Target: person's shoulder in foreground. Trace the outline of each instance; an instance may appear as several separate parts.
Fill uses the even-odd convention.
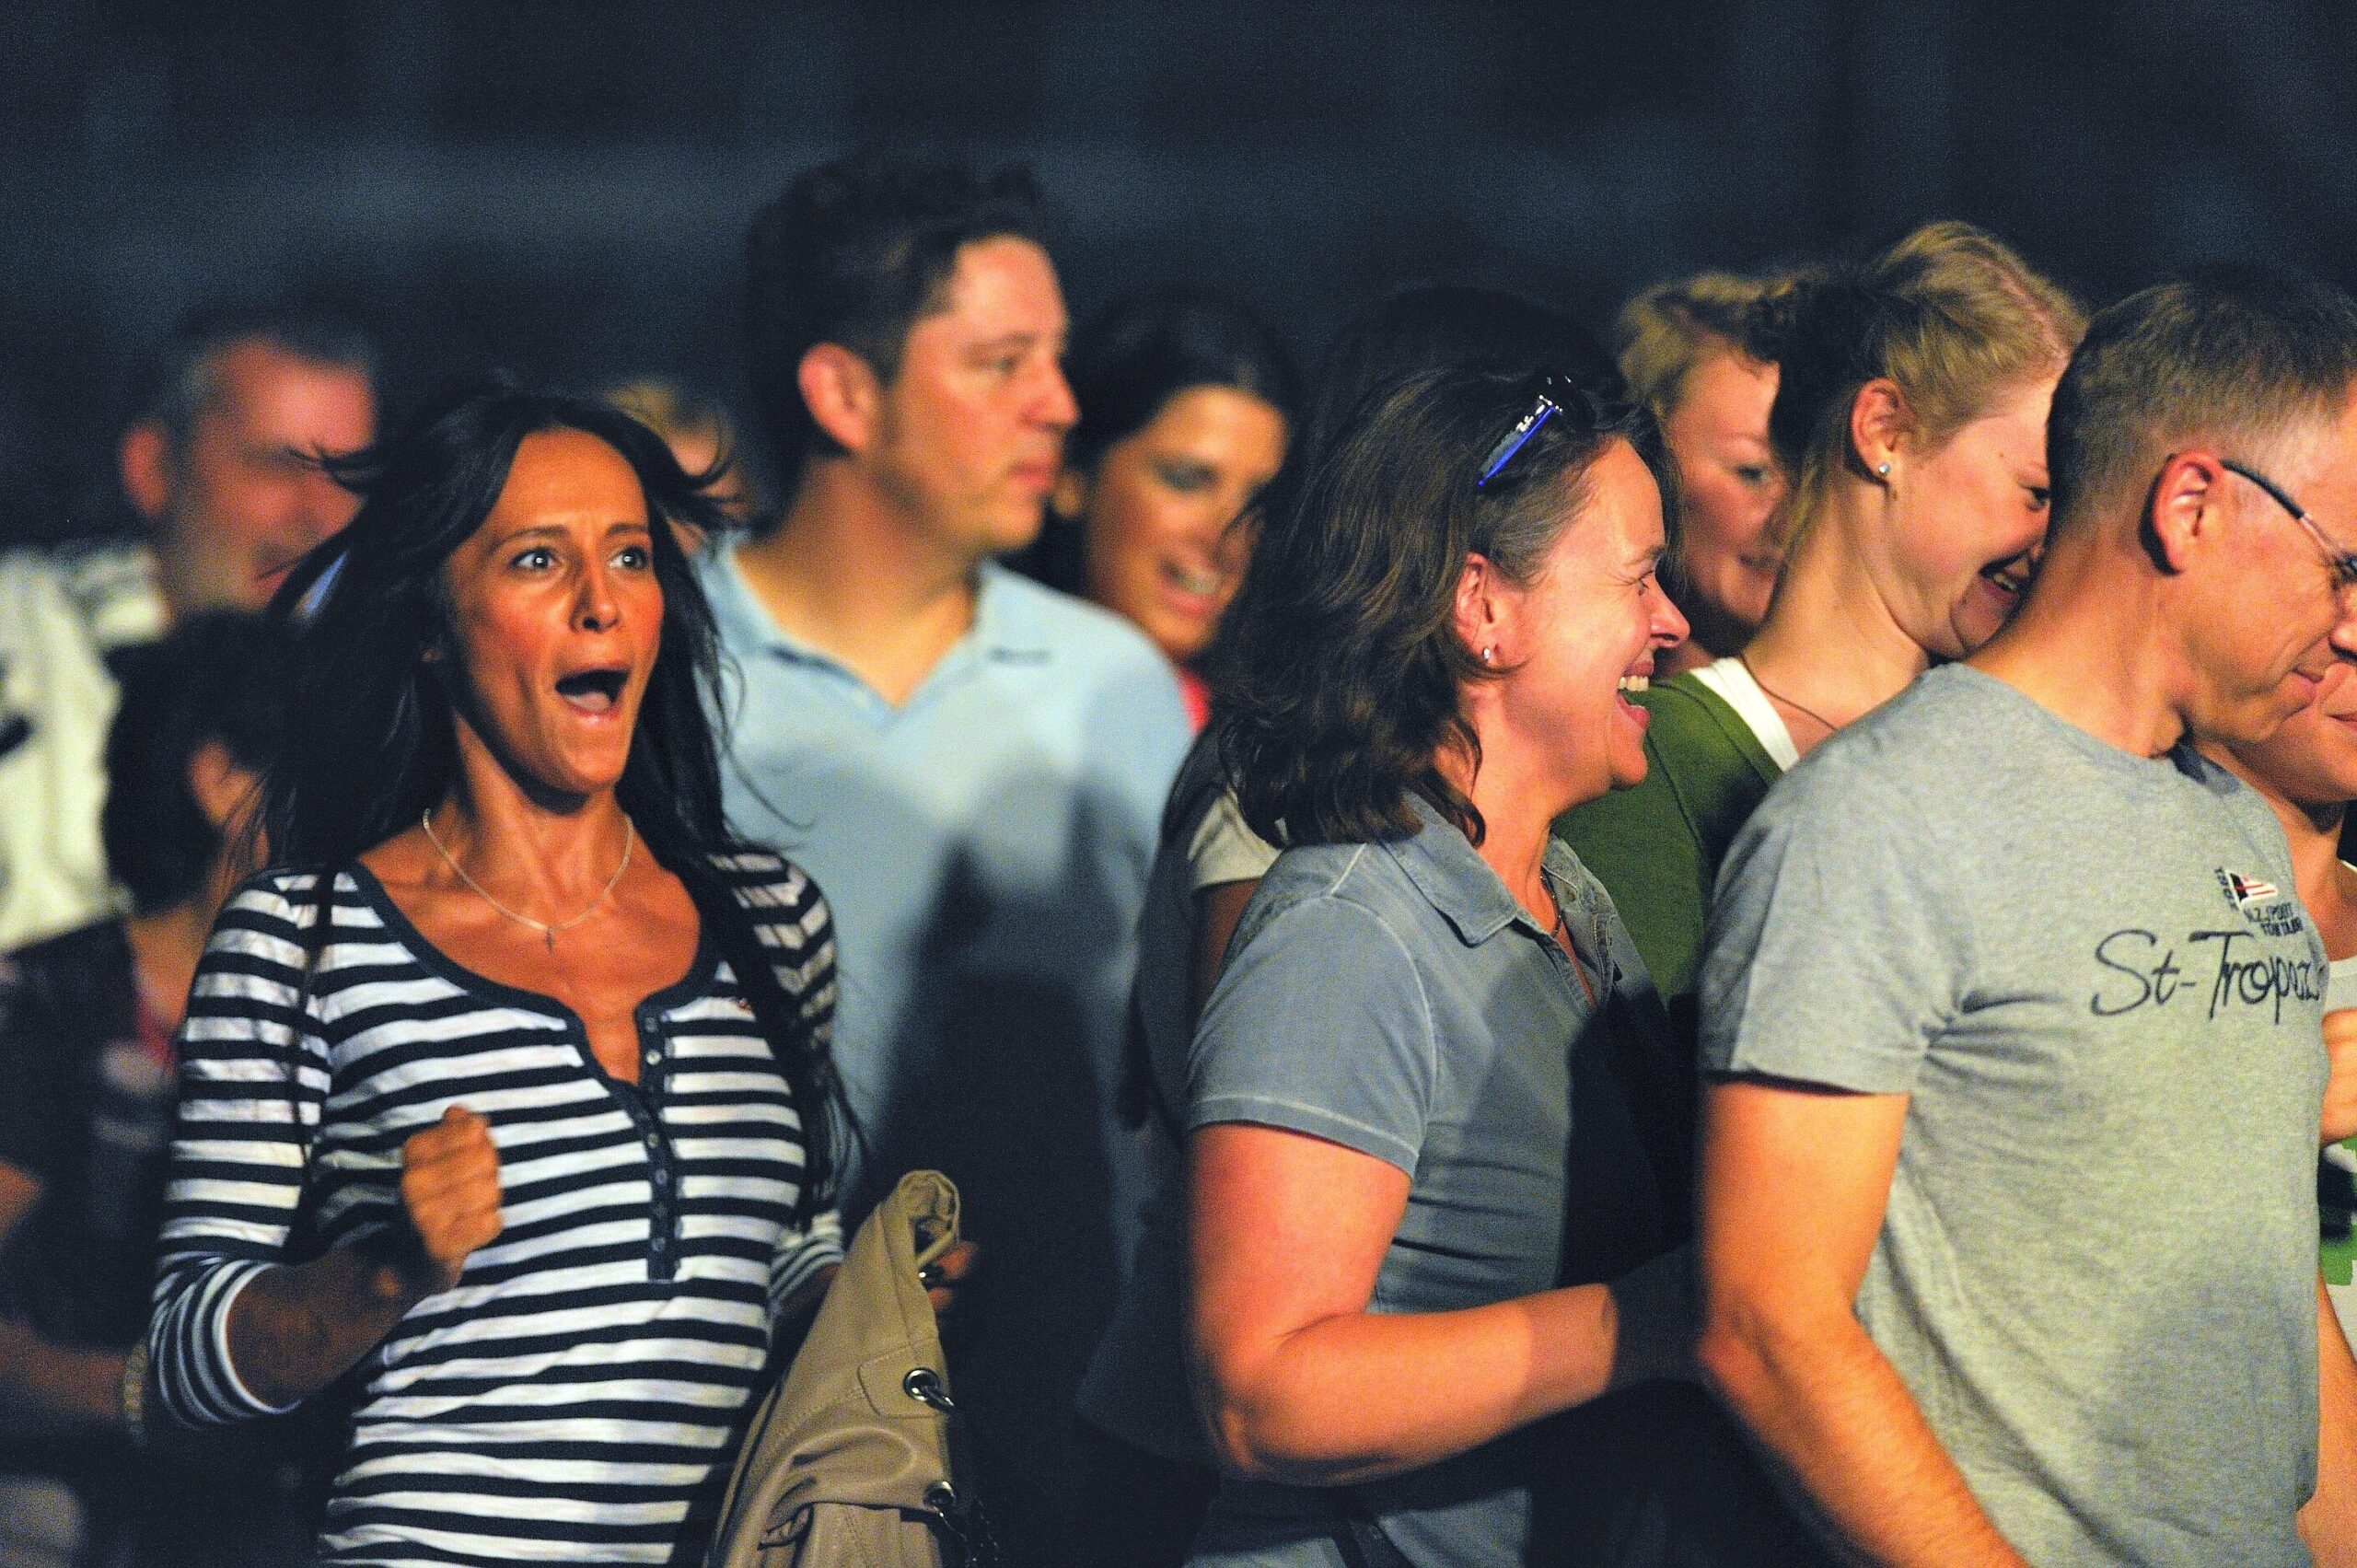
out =
[[[1903,1092],[1910,1084],[1924,1044],[1953,1019],[1980,960],[1972,945],[1975,929],[2028,900],[2057,910],[2104,890],[2040,884],[2018,856],[2038,849],[2068,858],[2113,814],[2116,788],[2170,768],[2119,753],[1980,671],[1958,664],[1936,669],[1813,750],[1763,798],[1729,846],[1712,911],[1699,981],[1702,1062],[1707,1072],[1758,1071],[1865,1092]],[[2073,885],[2092,868],[2084,864],[2067,877]]]

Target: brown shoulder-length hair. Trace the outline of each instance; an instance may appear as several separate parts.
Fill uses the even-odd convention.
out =
[[[1395,840],[1418,830],[1408,796],[1416,792],[1478,845],[1484,832],[1480,815],[1437,765],[1445,747],[1479,767],[1480,743],[1461,713],[1461,688],[1500,673],[1481,666],[1455,630],[1456,592],[1469,555],[1479,554],[1515,581],[1529,581],[1583,501],[1587,471],[1611,441],[1628,441],[1662,486],[1666,519],[1674,515],[1674,491],[1655,422],[1616,377],[1588,378],[1578,394],[1555,393],[1562,406],[1486,485],[1476,484],[1481,466],[1504,436],[1535,407],[1538,377],[1439,368],[1420,372],[1371,391],[1318,454],[1265,527],[1213,654],[1220,699],[1212,725],[1246,820],[1270,842],[1288,845]]]

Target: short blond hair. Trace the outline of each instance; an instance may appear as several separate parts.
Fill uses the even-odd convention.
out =
[[[1612,323],[1608,342],[1626,382],[1659,420],[1666,421],[1683,401],[1691,374],[1713,356],[1730,352],[1761,363],[1772,362],[1773,349],[1765,340],[1776,301],[1793,287],[1799,273],[1751,276],[1713,270],[1654,285],[1626,301]]]
[[[1794,482],[1784,526],[1796,540],[1828,503],[1840,479],[1857,465],[1849,424],[1857,394],[1869,382],[1886,378],[1897,388],[1918,436],[1934,447],[2029,381],[2061,370],[2086,327],[2076,302],[2001,241],[1969,224],[1949,219],[1923,225],[1877,257],[1804,281],[1785,302],[1775,335],[1780,381],[1770,425],[1771,447]]]

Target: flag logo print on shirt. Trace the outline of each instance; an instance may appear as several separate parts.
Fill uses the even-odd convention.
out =
[[[2259,878],[2249,877],[2220,868],[2214,873],[2226,900],[2252,924],[2266,935],[2282,936],[2294,935],[2305,929],[2305,921],[2296,900],[2284,895],[2275,884]]]

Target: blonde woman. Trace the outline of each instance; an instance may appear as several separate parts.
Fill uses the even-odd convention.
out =
[[[1764,623],[1742,650],[1674,677],[1638,698],[1649,711],[1646,776],[1637,787],[1583,804],[1556,826],[1610,892],[1670,1016],[1681,1079],[1655,1107],[1649,1142],[1670,1152],[1669,1201],[1691,1209],[1697,970],[1719,864],[1735,834],[1786,769],[1837,730],[1897,694],[1934,661],[1958,658],[1988,639],[2010,616],[2047,526],[2047,406],[2083,322],[2076,307],[1994,238],[1960,223],[1927,225],[1869,262],[1799,280],[1778,308],[1783,319],[1764,348],[1780,367],[1770,427],[1776,459],[1794,482],[1778,524],[1788,551]],[[1726,1567],[1806,1560],[1748,1450],[1720,1407],[1701,1396],[1657,1388],[1630,1390],[1608,1424],[1601,1411],[1569,1420],[1558,1459],[1569,1487],[1603,1455],[1656,1479],[1654,1504],[1686,1560]]]
[[[1647,693],[1649,773],[1642,787],[1583,805],[1557,826],[1608,889],[1684,1038],[1695,1036],[1694,981],[1714,877],[1726,845],[1777,777],[1829,736],[1895,695],[1933,662],[1959,658],[1987,640],[2013,612],[2044,536],[2049,499],[2044,429],[2054,386],[2084,324],[2077,306],[1995,238],[1962,222],[1927,224],[1871,261],[1799,281],[1784,302],[1773,350],[1781,373],[1770,426],[1776,457],[1794,479],[1782,526],[1788,557],[1764,623],[1741,651],[1666,681]]]
[[[1766,616],[1783,553],[1772,519],[1785,491],[1785,476],[1769,444],[1769,418],[1780,381],[1770,329],[1778,306],[1798,277],[1752,277],[1711,271],[1654,285],[1627,301],[1613,324],[1612,342],[1623,377],[1656,416],[1676,466],[1680,493],[1680,538],[1666,585],[1691,626],[1689,637],[1660,661],[1664,676],[1678,674],[1740,651]]]

